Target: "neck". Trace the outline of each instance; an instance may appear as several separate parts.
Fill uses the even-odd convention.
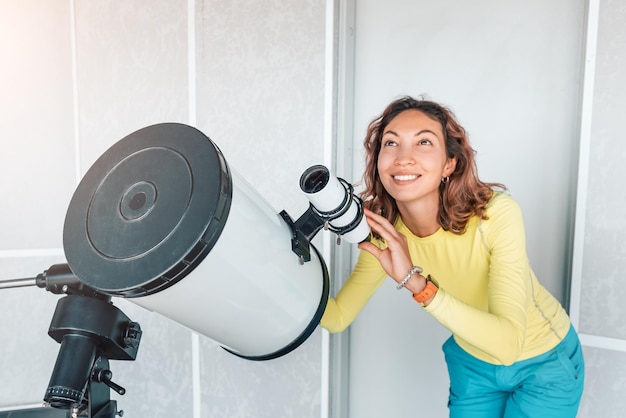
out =
[[[403,222],[410,231],[415,235],[419,237],[426,237],[431,235],[438,231],[441,226],[438,221],[439,202],[438,201],[433,204],[432,202],[427,203],[423,202],[415,202],[411,204],[404,204],[398,203],[398,208]]]

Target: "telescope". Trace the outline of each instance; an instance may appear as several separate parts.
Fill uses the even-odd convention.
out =
[[[305,170],[300,179],[300,188],[310,203],[309,208],[295,220],[284,210],[277,214],[264,200],[227,162],[217,145],[200,131],[184,124],[164,123],[147,127],[132,133],[113,145],[88,170],[73,194],[66,214],[63,231],[63,247],[67,263],[54,265],[32,279],[17,279],[0,282],[0,288],[36,286],[65,296],[59,300],[48,332],[60,345],[59,353],[44,399],[44,406],[68,411],[71,417],[113,417],[118,414],[116,402],[109,399],[110,389],[124,395],[125,389],[113,381],[108,360],[135,360],[143,329],[112,304],[115,297],[125,298],[215,341],[227,351],[246,360],[263,361],[283,356],[300,346],[315,330],[326,307],[329,290],[328,270],[320,253],[310,241],[320,230],[327,229],[349,243],[357,243],[368,239],[370,231],[364,216],[362,202],[348,182],[334,176],[324,165],[315,165]]]

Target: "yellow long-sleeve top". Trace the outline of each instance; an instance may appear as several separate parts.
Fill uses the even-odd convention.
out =
[[[524,225],[520,208],[511,196],[497,192],[487,206],[488,221],[475,216],[471,218],[464,233],[459,235],[440,229],[431,236],[420,238],[411,233],[400,218],[394,226],[407,237],[412,262],[424,269],[424,275],[429,274],[438,281],[440,287],[434,298],[425,310],[451,331],[457,343],[466,351],[478,359],[494,364],[508,365],[546,352],[558,344],[566,335],[570,326],[569,317],[558,301],[538,282],[527,257]],[[331,332],[340,332],[349,326],[387,276],[377,259],[367,251],[361,251],[353,272],[334,299],[330,298],[320,325]],[[384,242],[374,240],[375,244],[384,249]]]

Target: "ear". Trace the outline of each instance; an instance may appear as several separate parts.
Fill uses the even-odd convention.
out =
[[[457,164],[457,157],[455,156],[456,157],[448,158],[447,160],[445,164],[444,163],[443,177],[448,177],[455,171]]]

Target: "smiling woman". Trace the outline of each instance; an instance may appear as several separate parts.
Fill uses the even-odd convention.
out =
[[[439,189],[443,178],[449,178],[456,165],[457,158],[448,156],[446,152],[445,137],[440,123],[421,111],[412,109],[398,114],[387,126],[383,133],[381,147],[378,157],[377,164],[378,174],[383,187],[395,201],[401,213],[408,213],[411,209],[420,212],[429,208],[438,208],[439,200]],[[429,224],[413,225],[414,233],[421,236],[426,236],[435,232],[439,227],[436,217],[431,217]]]
[[[450,378],[449,408],[451,417],[516,417],[520,416],[575,417],[582,393],[584,377],[584,363],[578,338],[563,307],[539,282],[528,261],[523,220],[519,206],[497,183],[484,183],[478,177],[473,154],[466,132],[449,109],[431,101],[403,97],[390,104],[380,116],[370,123],[365,142],[367,152],[364,199],[367,203],[365,213],[376,238],[359,244],[361,252],[352,274],[334,299],[330,299],[320,325],[332,332],[340,332],[352,322],[384,280],[389,277],[411,293],[414,301],[454,334],[443,346]]]
[[[422,165],[434,158],[439,158],[440,168],[430,167],[436,171],[432,186],[436,185],[436,190],[430,197],[437,196],[437,202],[431,202],[431,207],[437,210],[438,223],[445,229],[457,233],[462,232],[468,219],[474,215],[482,217],[487,203],[491,197],[493,188],[505,189],[504,185],[497,183],[484,183],[478,178],[474,156],[475,152],[470,145],[465,129],[460,125],[450,110],[434,102],[405,97],[390,104],[380,117],[374,120],[369,126],[364,144],[367,152],[365,179],[367,189],[363,194],[377,198],[372,200],[370,209],[382,215],[391,222],[399,215],[399,203],[385,185],[385,176],[380,176],[380,182],[377,181],[381,167],[381,160],[386,162],[387,148],[399,145],[399,134],[395,130],[404,129],[403,136],[414,136],[413,140],[421,156],[410,163]],[[430,155],[439,149],[438,157],[427,157],[423,154]],[[406,162],[394,160],[393,165],[407,165]],[[439,194],[442,200],[441,211],[439,207]],[[456,181],[450,182],[450,176]],[[428,208],[422,205],[421,210]]]

